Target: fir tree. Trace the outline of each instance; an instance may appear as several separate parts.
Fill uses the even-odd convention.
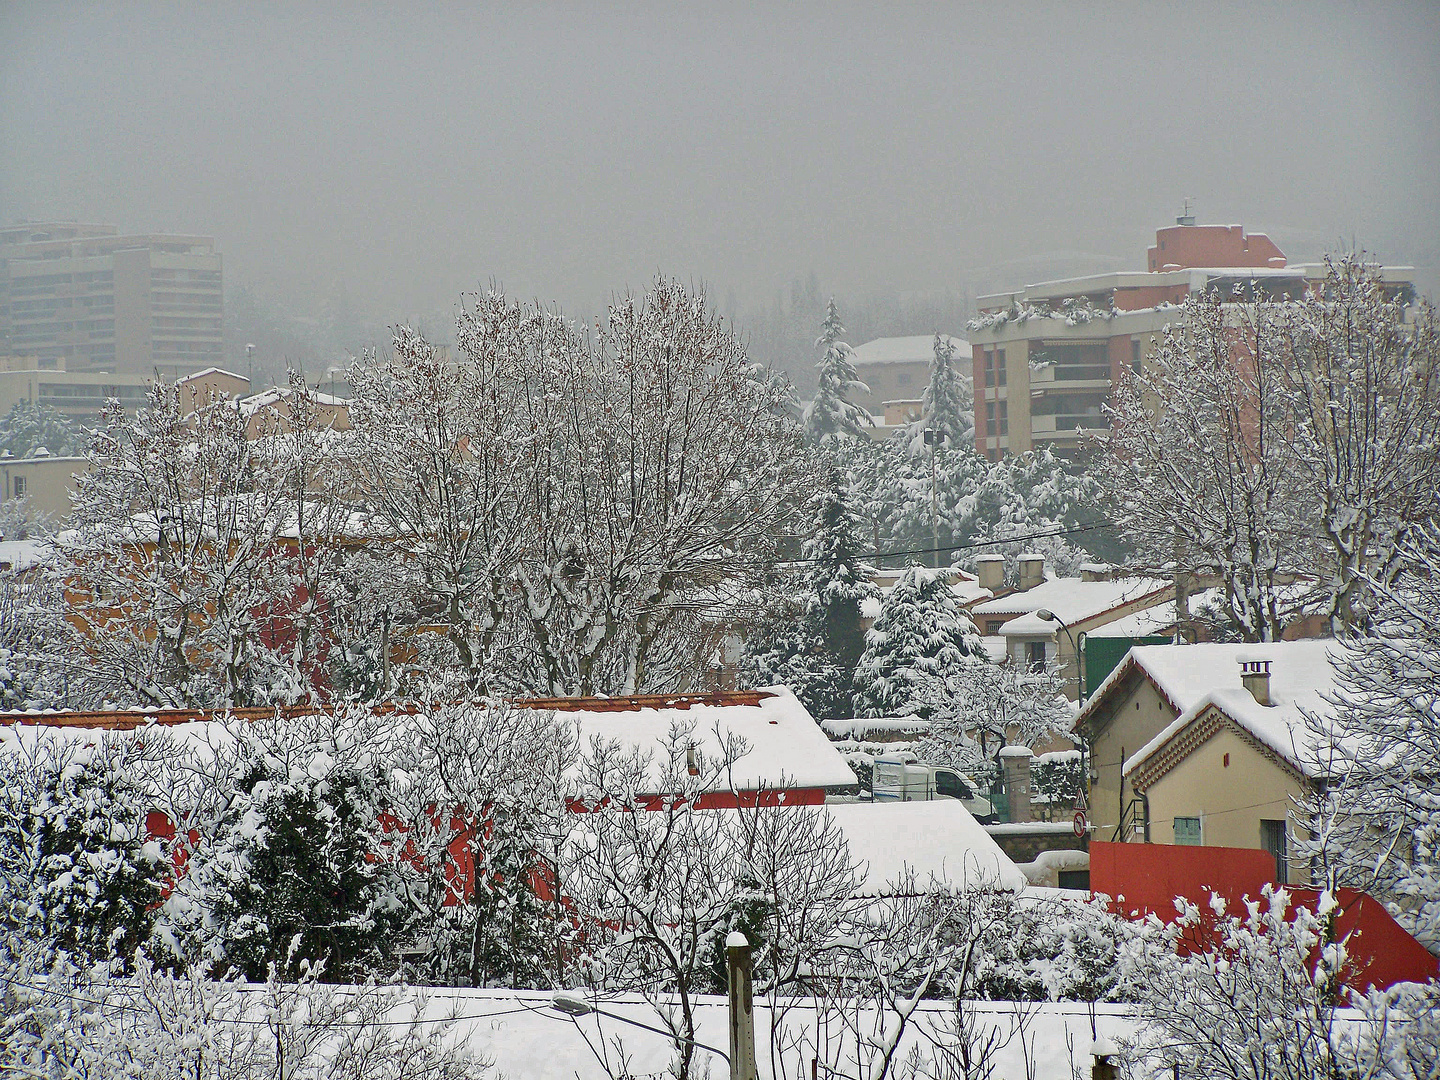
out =
[[[22,399],[14,405],[0,423],[0,457],[8,453],[15,457],[24,457],[42,447],[52,455],[65,456],[83,453],[84,439],[67,416],[49,405],[41,405]]]
[[[924,419],[917,427],[922,431],[926,429],[936,431],[951,447],[971,447],[974,443],[974,424],[972,379],[968,377],[955,358],[955,340],[936,332],[928,384],[923,396]]]
[[[817,719],[840,718],[850,715],[851,687],[856,662],[864,648],[861,602],[878,594],[859,558],[858,517],[850,497],[837,478],[833,487],[815,499],[814,533],[803,547],[804,564],[788,594],[782,592],[774,603],[765,625],[748,646],[748,674],[755,684],[781,683],[790,687]]]
[[[817,387],[814,399],[805,410],[804,419],[806,431],[815,441],[826,441],[846,435],[865,436],[865,428],[873,426],[873,420],[868,412],[852,402],[851,396],[856,393],[869,393],[869,387],[859,379],[855,364],[855,351],[840,338],[845,332],[833,296],[829,302],[821,334],[815,345],[825,351],[817,364]]]
[[[941,705],[947,679],[971,658],[985,655],[977,630],[955,598],[943,573],[912,566],[898,579],[885,600],[873,627],[865,636],[865,650],[855,672],[855,704],[857,713],[872,715],[914,714],[929,719]]]

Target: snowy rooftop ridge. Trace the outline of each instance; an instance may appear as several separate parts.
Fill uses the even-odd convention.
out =
[[[1136,646],[1089,698],[1076,723],[1087,719],[1109,692],[1137,668],[1178,709],[1177,719],[1125,761],[1123,771],[1128,775],[1213,704],[1245,730],[1300,771],[1312,772],[1313,764],[1307,761],[1312,747],[1305,724],[1305,712],[1322,715],[1332,709],[1327,699],[1335,687],[1332,659],[1343,648],[1331,638],[1261,643],[1214,643]],[[1270,706],[1261,706],[1241,682],[1240,657],[1261,659],[1270,663]]]
[[[930,362],[933,358],[934,334],[878,338],[854,348],[856,363],[860,365],[914,362]],[[966,339],[955,334],[941,333],[941,337],[949,342],[954,348],[953,358],[957,361],[969,360],[972,355],[970,344]]]
[[[1052,578],[1027,590],[1014,592],[974,605],[971,614],[982,618],[987,615],[1017,615],[1030,617],[1026,623],[1017,618],[1006,624],[1004,631],[1038,634],[1055,632],[1056,624],[1036,619],[1030,614],[1041,608],[1048,609],[1068,625],[1089,619],[1127,603],[1152,597],[1158,598],[1173,585],[1163,579],[1136,577],[1111,580],[1089,581],[1078,578]]]

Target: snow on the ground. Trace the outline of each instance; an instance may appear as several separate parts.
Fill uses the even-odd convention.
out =
[[[610,1016],[590,1015],[573,1019],[553,1009],[548,993],[499,990],[433,990],[426,1015],[437,1018],[453,1010],[461,1019],[458,1034],[469,1035],[469,1048],[493,1060],[495,1074],[510,1078],[606,1080],[609,1076],[596,1051],[608,1052],[611,1068],[616,1066],[615,1038],[622,1040],[630,1074],[635,1079],[665,1076],[673,1057],[673,1045],[667,1039]],[[1051,1003],[970,1002],[980,1028],[993,1028],[1011,1035],[996,1056],[995,1076],[1022,1077],[1027,1075],[1021,1041],[1011,1030],[1019,1017],[1024,1022],[1024,1042],[1040,1076],[1072,1076],[1072,1062],[1088,1076],[1096,1037],[1113,1042],[1133,1034],[1135,1023],[1124,1006],[1067,1002]],[[777,1015],[761,1000],[754,1009],[758,1074],[764,1080],[810,1074],[810,1053],[792,1052],[773,1062],[770,1050]],[[697,999],[698,1041],[722,1051],[728,1050],[727,1004],[723,997],[703,996]],[[900,1052],[929,1047],[921,1029],[936,1030],[954,1009],[949,1003],[926,1001],[918,1006]],[[606,1013],[649,1026],[659,1026],[655,1008],[632,994],[594,999],[576,990]],[[813,1044],[815,1024],[814,1005],[804,999],[780,1011],[781,1044],[807,1033],[807,1044]],[[845,1075],[855,1075],[853,1042],[842,1038],[832,1017],[829,1032],[833,1041],[831,1061]],[[726,1061],[718,1054],[709,1054],[711,1076],[727,1075]],[[866,1009],[861,1017],[874,1027],[874,1014]]]

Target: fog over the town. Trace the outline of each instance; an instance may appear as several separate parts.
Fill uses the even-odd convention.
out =
[[[229,290],[247,288],[296,317],[341,309],[368,326],[417,317],[440,325],[460,293],[492,280],[523,296],[557,300],[575,314],[593,313],[614,290],[642,286],[658,271],[703,284],[743,328],[809,287],[854,303],[945,295],[962,312],[978,293],[1057,276],[1143,266],[1144,249],[1190,198],[1199,222],[1236,222],[1271,235],[1294,262],[1357,243],[1390,264],[1415,264],[1419,286],[1433,294],[1440,264],[1440,6],[1408,4],[790,5],[764,12],[737,5],[510,4],[501,6],[91,5],[8,3],[0,12],[0,221],[74,219],[218,237]]]

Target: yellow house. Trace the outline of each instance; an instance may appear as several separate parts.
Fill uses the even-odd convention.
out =
[[[1313,782],[1315,770],[1304,713],[1325,714],[1334,685],[1331,658],[1340,646],[1332,639],[1247,644],[1217,643],[1136,646],[1089,699],[1076,720],[1075,731],[1090,745],[1089,811],[1099,839],[1268,849],[1284,860],[1301,834],[1296,807]]]

